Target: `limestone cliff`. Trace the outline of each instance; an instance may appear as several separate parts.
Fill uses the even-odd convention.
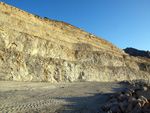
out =
[[[127,54],[122,50],[118,48],[114,45],[107,41],[92,34],[88,33],[83,30],[63,22],[56,21],[45,18],[41,18],[27,12],[11,6],[4,3],[0,1],[0,80],[28,81],[37,81],[60,82],[85,81],[119,81],[123,80],[144,79],[148,79],[149,81],[150,75],[149,69],[150,65],[149,62],[145,63],[145,60],[132,57]]]

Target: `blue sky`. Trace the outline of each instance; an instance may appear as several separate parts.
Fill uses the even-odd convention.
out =
[[[84,30],[97,36],[107,40],[114,44],[121,49],[123,49],[127,47],[133,47],[142,50],[150,50],[150,0],[1,0],[1,1],[11,5],[29,12],[33,14],[38,15],[41,17],[47,17],[51,19],[56,20],[63,21],[80,28]]]

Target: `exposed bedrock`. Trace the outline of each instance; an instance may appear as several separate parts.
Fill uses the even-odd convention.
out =
[[[143,79],[150,80],[150,62],[146,60],[137,58],[124,53],[124,51],[118,48],[114,45],[107,41],[103,39],[86,32],[83,30],[63,22],[56,21],[45,18],[45,19],[39,17],[24,11],[0,2],[0,80],[28,81],[36,81],[59,82],[87,81],[117,81],[128,80]]]

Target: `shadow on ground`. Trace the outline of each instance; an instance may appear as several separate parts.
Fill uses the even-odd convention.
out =
[[[75,97],[59,98],[55,98],[59,100],[64,100],[69,104],[65,104],[61,106],[62,107],[55,112],[60,113],[106,113],[101,110],[101,107],[106,104],[109,98],[109,96],[123,88],[127,87],[127,84],[123,82],[121,82],[117,84],[121,84],[122,87],[118,88],[114,88],[110,89],[112,93],[105,93],[101,92],[97,93],[86,93],[87,95],[91,95],[93,96],[79,97]]]

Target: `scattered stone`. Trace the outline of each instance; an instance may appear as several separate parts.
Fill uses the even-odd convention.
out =
[[[132,94],[132,92],[128,90],[127,90],[125,94],[127,96],[131,96]]]
[[[142,111],[141,107],[142,107],[141,103],[138,103],[135,107],[131,113],[142,113]]]
[[[108,113],[112,113],[111,109],[110,111],[106,112]]]
[[[110,111],[111,109],[112,113],[121,113],[121,111],[119,107],[120,106],[111,106]]]
[[[149,109],[148,110],[148,106],[144,106],[143,108],[143,112],[146,113],[148,113]],[[150,112],[149,111],[149,113],[150,113]]]
[[[141,104],[143,107],[147,102],[148,104],[148,100],[143,96],[141,96],[138,100]]]
[[[150,90],[146,90],[148,91],[137,91],[136,93],[138,97],[139,97],[143,96],[149,100],[150,100]]]
[[[138,102],[135,97],[131,97],[133,96],[129,97],[128,102],[133,104],[135,106]]]
[[[112,99],[108,101],[111,103],[117,102],[117,98],[112,98]]]
[[[110,110],[111,103],[110,105],[109,103],[107,104],[106,105],[102,107],[102,110],[106,111],[106,112]]]
[[[119,102],[120,101],[124,101],[126,98],[126,96],[122,94],[119,96],[118,97]]]
[[[146,87],[142,87],[143,91],[147,91],[148,88]]]
[[[115,97],[114,95],[110,95],[109,98],[111,99]]]
[[[111,104],[114,106],[118,106],[118,102],[116,101],[113,103]]]
[[[125,111],[124,107],[124,103],[122,101],[121,103],[120,101],[119,106],[122,112]]]
[[[133,105],[134,104],[130,103],[127,108],[127,112],[131,112],[133,109]]]
[[[131,83],[133,84],[129,87],[117,92],[116,94],[110,96],[110,100],[108,101],[109,103],[109,110],[108,107],[105,107],[105,111],[109,112],[110,113],[150,113],[150,88],[149,84],[145,84],[147,83],[143,81],[137,81],[131,82],[130,80],[130,85]]]

